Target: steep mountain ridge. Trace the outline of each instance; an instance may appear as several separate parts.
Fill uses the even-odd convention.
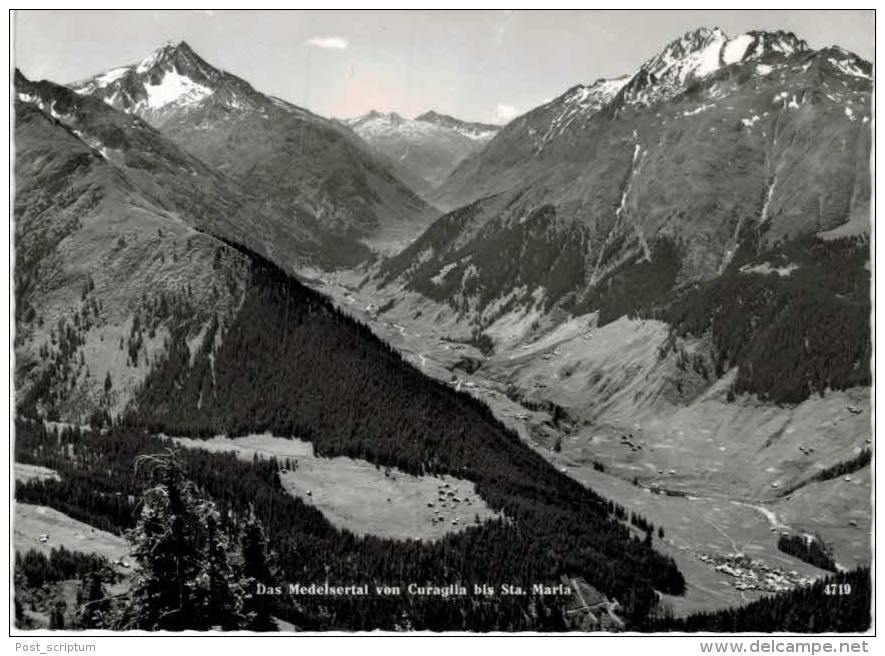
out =
[[[631,103],[649,105],[672,97],[684,91],[687,84],[713,74],[723,67],[738,63],[755,61],[780,55],[786,57],[807,51],[807,43],[790,32],[778,31],[768,32],[752,31],[731,39],[718,28],[701,28],[688,33],[670,43],[658,54],[643,64],[624,89],[624,100]]]
[[[463,162],[438,191],[439,205],[472,202],[440,218],[406,250],[382,264],[380,277],[449,304],[482,329],[503,314],[559,307],[570,313],[599,309],[600,300],[617,280],[642,264],[642,278],[657,286],[652,296],[662,297],[676,286],[714,277],[726,268],[742,245],[760,253],[778,242],[815,234],[827,238],[869,231],[871,65],[848,52],[833,48],[813,51],[788,32],[752,33],[730,40],[718,30],[699,30],[673,42],[632,76],[572,88],[557,99],[512,121],[477,155]],[[493,250],[509,257],[488,257]]]
[[[26,414],[83,421],[94,412],[120,412],[150,369],[153,359],[164,352],[165,323],[173,313],[188,322],[195,335],[212,317],[221,322],[237,304],[245,278],[244,259],[199,229],[209,224],[263,248],[261,227],[250,230],[248,221],[256,216],[225,192],[225,182],[139,119],[117,112],[98,100],[76,96],[68,89],[47,83],[30,83],[20,75],[16,76],[15,127],[15,260],[16,314],[15,358],[16,407]]]
[[[312,263],[327,266],[353,265],[372,256],[372,249],[384,251],[403,246],[436,216],[436,212],[394,176],[389,166],[373,157],[369,148],[345,128],[294,105],[259,92],[242,79],[213,67],[200,57],[184,42],[165,45],[138,64],[117,68],[71,86],[78,94],[94,96],[125,112],[140,116],[172,139],[176,144],[242,185],[252,200],[291,223],[295,233],[322,235],[312,252]]]
[[[394,112],[386,113],[371,111],[364,115],[343,122],[371,146],[395,163],[398,169],[418,178],[421,192],[427,195],[444,180],[462,160],[482,149],[501,127],[493,125],[467,122],[431,110],[412,119],[407,119]]]
[[[274,100],[257,93],[248,83],[230,74],[212,67],[195,53],[186,42],[166,43],[138,64],[116,68],[70,86],[79,94],[95,96],[122,110],[139,116],[160,129],[167,120],[173,120],[182,109],[196,106],[211,96],[214,102],[234,110],[259,110]]]
[[[251,202],[242,186],[196,158],[136,116],[121,112],[92,97],[76,94],[66,87],[45,81],[32,82],[17,71],[15,81],[17,100],[38,108],[73,134],[115,169],[124,173],[127,180],[144,197],[192,226],[224,235],[270,256],[284,252],[299,258],[308,258],[324,234],[295,228],[290,221]]]

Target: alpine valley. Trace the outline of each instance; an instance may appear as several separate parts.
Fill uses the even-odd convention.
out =
[[[632,73],[576,86],[503,126],[469,122],[430,110],[414,119],[376,111],[348,120],[327,119],[268,94],[204,60],[185,43],[166,44],[142,61],[65,85],[15,75],[15,161],[16,615],[19,626],[133,629],[536,631],[863,631],[870,626],[871,500],[871,164],[873,65],[837,46],[814,50],[793,33],[773,31],[736,35],[702,27],[671,42]],[[149,528],[178,495],[212,511],[193,522],[207,551],[192,564],[195,582],[165,602],[149,585]],[[289,586],[364,586],[365,596],[270,595],[264,600],[241,590],[246,579],[266,590]],[[98,585],[134,602],[99,614],[81,611]],[[181,492],[156,505],[157,480],[145,465],[175,453],[161,484]],[[196,592],[202,580],[235,591],[214,606]],[[94,554],[102,554],[106,582],[94,583]],[[828,596],[832,585],[852,585],[854,595]]]

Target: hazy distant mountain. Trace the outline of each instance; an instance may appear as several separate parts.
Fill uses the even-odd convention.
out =
[[[239,183],[270,212],[281,213],[300,229],[316,233],[324,245],[313,254],[318,263],[332,266],[355,263],[371,255],[369,248],[388,250],[407,243],[437,213],[396,178],[385,164],[377,161],[361,141],[335,123],[279,99],[261,94],[240,78],[210,66],[184,42],[164,45],[139,64],[117,68],[71,86],[78,94],[95,96],[120,109],[143,118],[185,149]]]
[[[406,119],[396,113],[383,113],[372,111],[362,116],[343,121],[364,140],[395,163],[400,168],[418,177],[424,184],[421,190],[426,192],[442,183],[461,161],[482,149],[500,129],[500,126],[467,122],[431,111],[412,119]]]

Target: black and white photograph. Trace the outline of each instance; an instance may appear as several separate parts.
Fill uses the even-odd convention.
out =
[[[834,652],[865,653],[874,634],[875,9],[445,9],[25,9],[9,11],[9,626],[19,654],[46,637],[100,641],[134,634],[155,654],[165,637],[274,636],[623,636],[623,640],[687,640],[680,653],[723,652],[734,635],[755,636],[761,652],[829,635]],[[619,643],[590,641],[579,648],[613,653]]]

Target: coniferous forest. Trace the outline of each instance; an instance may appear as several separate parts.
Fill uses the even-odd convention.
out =
[[[776,246],[760,256],[750,257],[739,252],[726,271],[713,281],[693,285],[678,291],[670,302],[638,313],[668,321],[676,334],[700,336],[710,332],[717,353],[716,374],[721,375],[731,367],[739,367],[733,392],[756,394],[760,399],[780,403],[799,403],[813,394],[822,394],[828,389],[843,389],[871,384],[870,362],[872,351],[869,317],[871,313],[869,260],[870,244],[866,237],[825,240],[811,237]]]

